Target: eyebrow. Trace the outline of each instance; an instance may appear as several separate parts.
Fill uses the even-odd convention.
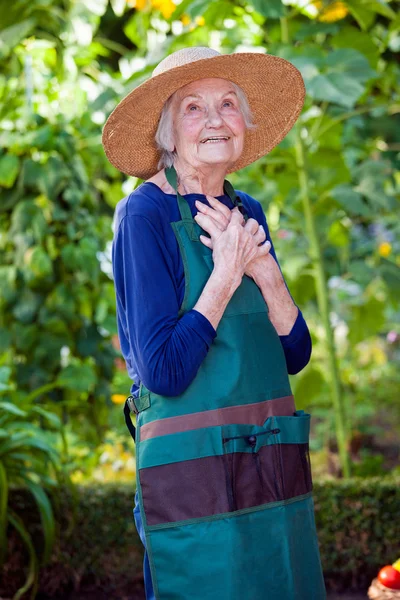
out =
[[[202,98],[200,95],[193,93],[194,94],[189,94],[181,99],[181,102],[188,99],[189,98],[201,99]],[[232,89],[222,95],[222,96],[226,96],[230,94],[237,96],[236,92]]]

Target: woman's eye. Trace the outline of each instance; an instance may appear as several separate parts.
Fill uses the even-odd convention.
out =
[[[225,101],[223,104],[224,108],[225,106],[232,107],[233,105],[234,104],[230,101]]]
[[[189,107],[189,111],[194,112],[199,108],[195,105],[190,105]]]

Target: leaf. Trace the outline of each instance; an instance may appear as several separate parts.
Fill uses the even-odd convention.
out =
[[[382,259],[382,263],[379,269],[379,272],[382,278],[385,282],[389,289],[394,295],[397,300],[400,293],[400,268],[395,264],[387,260]]]
[[[11,332],[5,329],[0,327],[0,354],[1,354],[8,350],[11,344]],[[0,390],[5,388],[2,388],[0,383]]]
[[[18,532],[28,550],[29,558],[28,572],[26,580],[22,587],[17,591],[12,600],[20,600],[29,589],[31,587],[35,584],[38,576],[38,563],[34,547],[31,538],[20,517],[11,510],[9,510],[8,519],[11,524]]]
[[[0,58],[5,58],[22,40],[26,38],[36,25],[36,20],[32,18],[26,20],[16,23],[16,24],[1,30],[0,39]]]
[[[369,65],[367,60],[363,54],[355,50],[347,48],[340,48],[328,54],[325,63],[331,73],[337,73],[345,75],[351,79],[364,83],[376,75],[376,73]]]
[[[36,240],[39,241],[44,237],[48,229],[46,220],[43,214],[43,210],[31,200],[25,200],[17,204],[12,213],[10,235],[14,236],[19,233],[25,235],[32,233]]]
[[[331,39],[331,43],[334,49],[343,48],[351,48],[358,51],[368,59],[371,68],[376,68],[380,55],[379,50],[375,44],[371,44],[371,38],[366,32],[360,31],[357,27],[348,25],[346,26],[341,26],[340,31]]]
[[[363,30],[367,30],[371,26],[375,19],[375,15],[373,11],[369,10],[367,8],[363,7],[359,0],[346,0],[346,4],[348,7],[350,12]]]
[[[7,366],[0,366],[0,391],[1,391],[5,389],[10,389],[9,381],[11,376],[11,368]]]
[[[43,299],[41,295],[37,294],[26,288],[22,292],[18,297],[18,301],[14,307],[12,311],[13,316],[22,323],[27,324],[32,323],[42,303]]]
[[[278,19],[285,15],[285,8],[281,0],[250,0],[250,4],[252,4],[256,11],[262,15],[269,18],[274,19]]]
[[[16,416],[22,417],[23,418],[27,417],[27,413],[15,405],[11,403],[7,402],[0,402],[0,409]]]
[[[7,541],[6,535],[7,521],[8,491],[8,483],[7,474],[4,465],[0,460],[0,569],[2,569],[4,564]]]
[[[58,385],[77,392],[89,392],[95,385],[97,377],[93,367],[86,364],[78,364],[74,365],[69,365],[64,369],[61,372],[57,380]]]
[[[0,185],[7,188],[11,188],[14,184],[18,174],[19,170],[19,161],[18,157],[12,154],[7,154],[0,158]]]
[[[338,104],[347,108],[352,107],[365,90],[365,83],[377,74],[371,69],[367,59],[360,52],[347,48],[340,48],[330,53],[325,57],[315,60],[311,57],[297,57],[292,61],[301,71],[304,78],[308,92],[314,99]]]
[[[40,514],[44,538],[44,554],[43,558],[44,562],[48,561],[50,557],[52,548],[54,544],[55,525],[53,513],[49,499],[41,486],[33,482],[29,478],[25,477],[24,478],[26,486],[34,497]]]
[[[175,20],[180,18],[183,14],[187,14],[192,20],[197,16],[203,15],[208,6],[211,4],[212,0],[183,0],[177,7],[174,11],[171,16],[171,20]]]
[[[362,29],[367,30],[375,20],[377,13],[390,19],[394,19],[397,15],[385,0],[346,0],[346,4],[354,18],[356,19]]]
[[[352,215],[368,217],[372,214],[371,210],[367,204],[363,200],[362,195],[349,185],[345,184],[340,184],[331,190],[331,196],[345,209],[348,214]]]
[[[40,439],[38,434],[36,437],[31,437],[24,431],[14,434],[5,442],[0,445],[0,457],[16,450],[30,448],[34,450],[38,450],[46,454],[49,460],[53,460],[56,455],[56,451],[44,441]]]
[[[17,289],[16,283],[17,277],[17,271],[15,266],[0,266],[0,287],[1,291],[0,300],[0,305],[2,302],[8,303],[12,302],[15,298]]]
[[[60,418],[54,413],[46,410],[39,406],[35,406],[35,407],[31,409],[31,413],[40,415],[41,416],[45,419],[57,429],[61,429],[62,425]]]
[[[366,160],[355,168],[353,172],[354,177],[359,181],[358,185],[354,188],[356,192],[360,193],[368,199],[376,211],[379,207],[387,211],[395,208],[396,202],[394,198],[386,193],[386,183],[388,175],[390,175],[390,170],[387,163],[377,160]]]
[[[312,367],[307,367],[302,373],[301,375],[296,377],[294,387],[294,393],[297,408],[306,407],[310,405],[312,400],[321,393],[325,385],[325,381],[319,369]]]
[[[339,74],[327,74],[317,76],[308,83],[307,88],[308,93],[316,100],[330,102],[338,104],[347,108],[352,108],[364,90],[363,86],[358,82]]]
[[[352,344],[356,344],[380,333],[385,323],[385,317],[384,313],[385,307],[385,303],[371,296],[364,304],[352,306],[351,317],[349,323],[349,339]]]
[[[107,299],[103,298],[100,298],[97,304],[95,314],[95,322],[99,325],[103,323],[107,316],[108,312],[108,304]]]
[[[34,276],[41,279],[47,277],[52,274],[52,262],[50,258],[47,254],[45,250],[40,246],[36,246],[32,251],[30,255],[29,266]]]

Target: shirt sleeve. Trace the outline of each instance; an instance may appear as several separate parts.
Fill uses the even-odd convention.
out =
[[[296,374],[302,370],[308,363],[310,359],[312,350],[312,342],[308,327],[298,306],[298,315],[292,329],[288,335],[279,336],[285,355],[288,373],[292,375]],[[270,241],[271,245],[270,253],[276,261],[280,268],[264,213],[261,204],[257,203],[259,207],[257,213],[254,217],[264,228],[266,235],[266,240]],[[290,291],[284,279],[287,288],[290,295]]]
[[[178,319],[179,304],[178,287],[171,257],[162,234],[147,217],[136,215],[127,215],[122,220],[114,238],[113,249],[113,267],[117,299],[117,303],[126,314],[126,335],[129,341],[129,349],[136,361],[139,378],[148,389],[155,393],[168,396],[180,395],[192,382],[216,335],[216,331],[205,316],[193,309]]]

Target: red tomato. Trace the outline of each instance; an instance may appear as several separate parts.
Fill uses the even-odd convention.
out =
[[[378,579],[383,586],[393,589],[400,590],[400,572],[391,566],[385,566],[380,570],[378,575]]]

